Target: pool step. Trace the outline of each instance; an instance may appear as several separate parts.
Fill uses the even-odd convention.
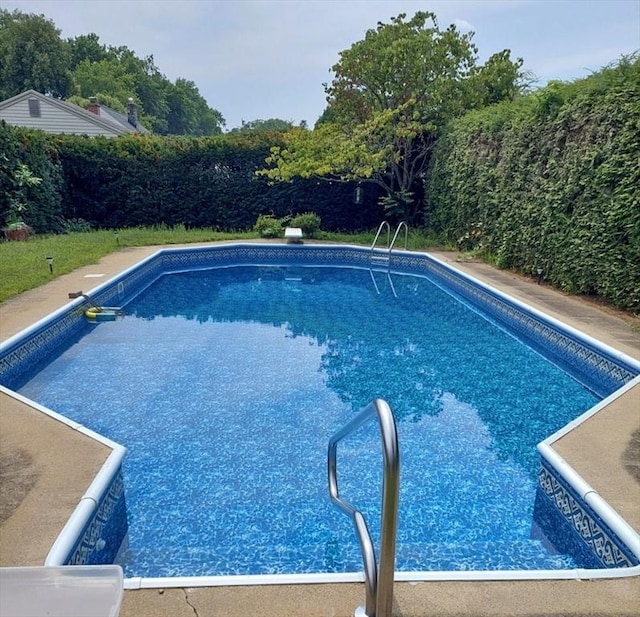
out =
[[[463,544],[398,544],[396,552],[396,569],[405,571],[424,570],[442,571],[479,570],[561,569],[569,569],[577,567],[571,556],[559,554],[550,555],[538,540],[521,540],[515,541],[478,542]]]
[[[251,574],[266,575],[292,572],[290,563],[294,565],[296,573],[333,572],[343,572],[358,571],[362,569],[362,561],[357,545],[342,547],[330,544],[292,547],[283,545],[267,546],[228,546],[203,549],[186,547],[180,551],[161,546],[145,548],[137,551],[130,548],[120,563],[125,570],[125,577],[138,576],[149,577],[162,576],[161,572],[172,571],[171,576],[246,575]],[[127,562],[133,557],[136,566],[130,567]]]
[[[137,565],[131,569],[123,562],[126,576],[159,577],[158,572],[166,572],[168,565],[174,576],[202,576],[218,574],[233,575],[290,573],[292,563],[298,573],[323,572],[349,572],[362,570],[362,560],[355,538],[353,543],[341,546],[331,541],[321,545],[307,545],[292,547],[283,545],[269,546],[230,546],[202,549],[186,547],[180,551],[170,550],[162,546],[133,552]],[[541,569],[571,569],[577,566],[567,555],[549,555],[538,541],[524,541],[512,542],[479,542],[465,545],[451,544],[399,544],[397,548],[396,571],[443,571]]]

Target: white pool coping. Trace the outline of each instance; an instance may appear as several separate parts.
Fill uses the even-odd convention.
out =
[[[66,417],[0,385],[0,392],[5,394],[43,414],[68,426],[72,429],[111,449],[111,452],[86,491],[55,541],[44,562],[44,566],[63,566],[65,562],[76,544],[79,537],[98,508],[102,498],[120,468],[126,452],[125,447]]]

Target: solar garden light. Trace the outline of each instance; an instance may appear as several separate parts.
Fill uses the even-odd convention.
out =
[[[53,262],[54,258],[52,256],[48,256],[47,255],[46,260],[49,266],[50,272],[52,275],[53,271]]]
[[[540,285],[543,271],[544,270],[540,267],[538,267],[537,270],[537,284]]]
[[[119,234],[118,230],[115,230],[114,232],[114,236],[117,244],[119,244]]]

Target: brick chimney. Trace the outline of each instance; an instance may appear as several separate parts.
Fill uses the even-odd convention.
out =
[[[98,102],[97,101],[96,97],[89,97],[89,102],[88,111],[98,116],[100,116],[100,106]]]
[[[129,97],[127,106],[127,110],[128,121],[132,126],[137,128],[138,118],[137,110],[137,106],[133,99]]]

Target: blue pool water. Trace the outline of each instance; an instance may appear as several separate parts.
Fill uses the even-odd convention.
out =
[[[326,446],[331,435],[373,398],[387,399],[397,420],[401,454],[401,481],[397,570],[548,569],[579,566],[574,557],[549,553],[535,537],[534,507],[538,467],[537,443],[595,404],[597,398],[562,371],[424,277],[346,268],[241,266],[165,275],[130,302],[123,319],[86,327],[88,332],[19,389],[21,393],[128,447],[124,470],[129,526],[129,548],[122,561],[127,575],[143,577],[357,571],[363,567],[351,523],[329,502],[326,478]],[[341,494],[366,513],[375,540],[378,534],[382,452],[374,422],[339,445],[338,466]]]

